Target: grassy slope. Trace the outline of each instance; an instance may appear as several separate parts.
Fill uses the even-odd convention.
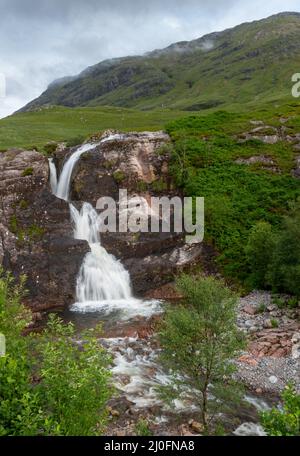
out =
[[[266,125],[278,127],[282,116],[290,118],[285,124],[286,134],[300,133],[300,105],[296,103],[271,109],[266,107],[255,112],[241,114],[224,112],[218,112],[203,116],[194,116],[175,121],[168,125],[167,129],[174,141],[173,164],[173,172],[177,179],[177,183],[183,187],[185,194],[205,197],[205,240],[212,244],[220,254],[218,260],[226,276],[243,281],[247,279],[249,273],[246,262],[244,249],[252,226],[259,221],[264,220],[277,227],[288,210],[290,202],[300,196],[300,180],[291,175],[291,171],[295,165],[295,159],[300,153],[294,149],[292,144],[284,140],[272,145],[256,140],[239,142],[239,135],[254,128],[250,121],[254,119],[264,121]],[[261,155],[271,157],[279,171],[266,170],[263,164],[248,165],[234,163],[237,158],[246,158]]]
[[[161,110],[142,112],[130,109],[109,107],[87,108],[75,108],[53,107],[33,112],[19,113],[1,120],[0,121],[0,150],[4,150],[15,147],[30,148],[33,146],[40,147],[50,141],[60,141],[71,140],[79,136],[85,137],[95,133],[100,132],[106,129],[118,129],[124,131],[129,131],[156,130],[163,129],[166,123],[172,120],[183,116],[185,113],[178,111]]]

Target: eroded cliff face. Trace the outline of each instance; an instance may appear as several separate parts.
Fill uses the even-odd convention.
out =
[[[0,263],[6,269],[12,271],[14,275],[26,274],[28,291],[27,302],[35,311],[65,307],[74,299],[76,277],[81,263],[88,247],[84,241],[73,240],[68,204],[52,195],[48,182],[49,174],[48,159],[36,151],[11,150],[0,154]]]
[[[75,301],[75,294],[76,277],[85,254],[89,249],[86,242],[73,239],[73,228],[71,224],[68,204],[52,195],[49,183],[49,166],[47,158],[35,151],[11,150],[0,155],[0,263],[16,275],[27,274],[28,304],[35,310],[45,310],[64,307]],[[79,208],[84,200],[95,206],[97,200],[102,196],[110,196],[118,200],[120,188],[128,190],[128,196],[141,195],[149,202],[152,196],[174,196],[179,193],[174,189],[168,172],[169,158],[167,147],[170,138],[163,132],[117,134],[114,140],[101,143],[94,149],[82,155],[73,171],[70,195],[70,200]],[[101,233],[101,243],[107,250],[121,260],[130,273],[134,294],[141,295],[172,280],[175,273],[198,261],[201,254],[201,245],[186,246],[184,236],[176,233],[129,233]],[[53,158],[59,174],[65,161],[75,149],[58,149]],[[107,132],[92,139],[96,144],[112,132]]]

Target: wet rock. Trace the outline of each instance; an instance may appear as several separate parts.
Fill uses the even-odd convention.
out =
[[[292,344],[292,358],[295,359],[299,359],[300,357],[300,332],[298,332],[294,334],[291,340]]]
[[[295,159],[295,167],[292,171],[293,176],[297,178],[300,178],[300,156],[297,156]],[[295,146],[294,147],[295,150],[300,150],[300,144],[299,144]]]
[[[265,436],[267,435],[261,425],[254,423],[250,422],[248,423],[244,423],[239,426],[233,433],[234,435],[239,436]]]
[[[27,277],[26,287],[28,291],[26,302],[35,312],[43,310],[62,308],[74,300],[76,277],[81,263],[85,254],[88,250],[87,243],[73,239],[68,205],[63,201],[59,200],[52,195],[48,183],[49,171],[48,160],[42,155],[35,151],[11,150],[0,154],[0,263],[6,269],[11,270],[17,277],[24,273]]]

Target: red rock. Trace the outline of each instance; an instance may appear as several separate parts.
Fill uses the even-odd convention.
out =
[[[246,305],[243,307],[243,311],[246,313],[250,315],[253,315],[257,314],[258,311],[257,308],[250,305]]]
[[[282,348],[277,349],[274,353],[273,351],[272,357],[278,358],[286,356],[286,351]]]
[[[238,361],[251,365],[255,366],[256,364],[257,366],[257,361],[252,357],[254,356],[248,355],[243,355],[238,358]]]

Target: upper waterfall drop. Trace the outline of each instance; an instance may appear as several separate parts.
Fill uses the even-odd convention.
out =
[[[81,146],[72,154],[64,165],[60,175],[55,194],[58,198],[68,201],[69,199],[70,187],[72,174],[74,167],[82,154],[90,150],[95,148],[98,144],[87,143]]]
[[[62,170],[54,193],[57,197],[66,201],[69,201],[69,197],[71,182],[72,174],[74,167],[80,158],[83,153],[87,152],[96,148],[99,144],[115,139],[121,138],[123,135],[116,133],[115,134],[111,134],[103,138],[97,143],[86,143],[82,145],[73,152],[64,165]]]

